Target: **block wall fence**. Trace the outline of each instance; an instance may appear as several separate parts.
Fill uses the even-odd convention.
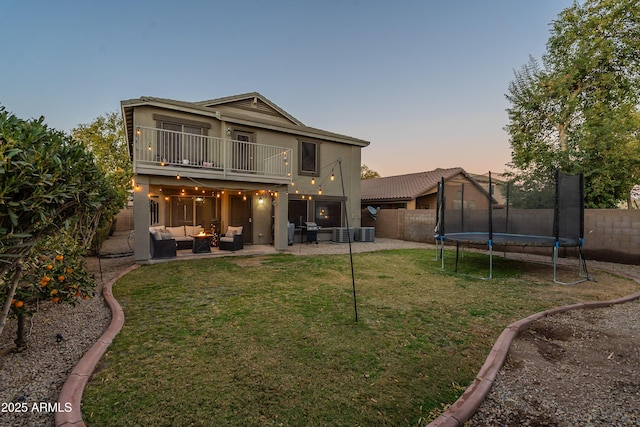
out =
[[[130,231],[134,229],[133,222],[133,206],[128,206],[123,209],[116,215],[116,219],[115,230],[117,232],[123,232]]]
[[[586,259],[631,264],[640,264],[640,210],[596,209],[587,209],[585,213],[585,238],[584,251]],[[378,212],[376,221],[372,220],[365,208],[361,211],[362,226],[375,227],[375,237],[434,243],[433,233],[436,223],[436,210],[383,209]],[[547,248],[519,247],[509,247],[507,251],[534,253],[551,254],[551,249]],[[576,252],[574,248],[561,248],[560,256],[573,256]]]

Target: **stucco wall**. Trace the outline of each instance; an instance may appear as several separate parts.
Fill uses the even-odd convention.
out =
[[[606,210],[585,210],[585,242],[584,251],[587,259],[634,264],[640,264],[640,210]],[[362,211],[362,225],[375,227],[375,237],[390,238],[412,241],[433,242],[433,231],[435,227],[435,210],[426,210],[387,209],[378,211],[377,221],[373,221],[365,210]],[[519,247],[510,247],[509,251],[521,251]],[[570,256],[574,251],[569,249],[563,252]],[[536,251],[536,248],[525,248],[526,251]]]

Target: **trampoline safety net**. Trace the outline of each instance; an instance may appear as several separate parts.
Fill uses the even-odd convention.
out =
[[[499,204],[490,191],[474,181],[441,181],[438,196],[437,232],[441,237],[454,236],[458,239],[486,243],[487,239],[494,239],[498,235],[508,235],[513,244],[553,246],[558,240],[561,246],[576,246],[581,244],[584,226],[583,183],[581,175],[567,175],[558,171],[554,180],[540,181],[530,186],[514,186],[509,182],[503,190],[504,204]],[[494,188],[490,174],[490,188]]]

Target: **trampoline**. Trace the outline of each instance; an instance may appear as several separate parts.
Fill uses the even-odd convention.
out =
[[[489,252],[489,278],[493,278],[493,247],[522,246],[547,247],[552,248],[552,258],[554,275],[553,279],[555,283],[574,284],[590,279],[587,272],[586,261],[583,254],[584,230],[583,176],[564,174],[557,170],[553,181],[539,182],[534,189],[513,191],[512,185],[507,184],[504,204],[499,204],[494,196],[492,177],[489,172],[489,192],[473,180],[462,182],[449,181],[446,184],[443,177],[438,186],[436,225],[434,236],[436,243],[436,259],[440,255],[444,270],[444,242],[456,243],[456,273],[458,269],[460,245],[487,245]],[[573,282],[562,282],[558,280],[557,271],[558,250],[562,248],[577,248],[580,279]]]

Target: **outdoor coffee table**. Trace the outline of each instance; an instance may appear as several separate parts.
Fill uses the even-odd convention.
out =
[[[211,247],[211,242],[212,234],[204,234],[190,235],[193,239],[192,253],[207,253],[211,252],[210,245]]]

